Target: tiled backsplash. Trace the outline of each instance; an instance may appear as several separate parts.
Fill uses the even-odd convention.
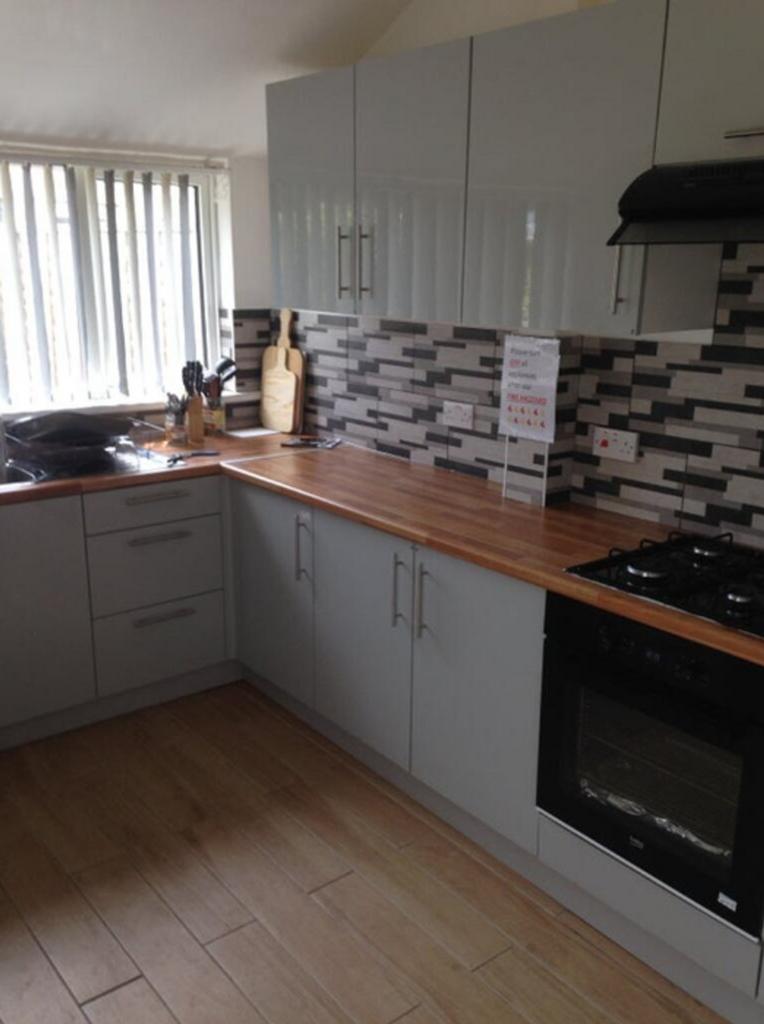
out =
[[[508,494],[519,500],[540,504],[547,472],[547,502],[571,500],[671,525],[708,531],[734,530],[739,539],[764,546],[764,246],[740,245],[725,248],[715,333],[711,344],[568,337],[561,339],[562,365],[559,391],[557,436],[545,471],[544,444],[519,440],[509,443]],[[297,312],[294,339],[307,355],[306,429],[334,433],[411,461],[449,468],[501,482],[505,440],[497,434],[502,337],[509,327],[492,330],[453,325]],[[233,426],[256,422],[262,351],[276,329],[269,310],[236,310],[230,323],[239,367],[238,389],[253,396],[233,414]],[[591,431],[596,423],[640,432],[641,456],[635,464],[601,460],[591,453]],[[467,431],[443,426],[443,401],[465,401],[475,405],[474,429]]]
[[[573,489],[573,500],[700,532],[734,531],[739,541],[764,546],[764,470],[762,452],[764,437],[764,246],[734,245],[725,247],[714,336],[711,344],[583,339]],[[600,460],[591,454],[591,425],[603,423],[639,432],[641,456],[635,465]]]

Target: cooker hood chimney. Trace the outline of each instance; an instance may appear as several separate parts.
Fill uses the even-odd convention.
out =
[[[733,243],[746,242],[764,242],[764,159],[655,166],[637,177],[625,191],[619,203],[622,224],[609,240],[608,245]]]

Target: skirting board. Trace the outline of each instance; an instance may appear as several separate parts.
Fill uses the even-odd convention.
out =
[[[171,701],[191,694],[218,687],[244,678],[245,673],[239,662],[230,660],[189,673],[169,678],[150,685],[93,701],[17,724],[0,729],[0,750],[7,749],[122,715],[147,707]]]
[[[386,780],[553,897],[564,906],[694,997],[728,1019],[733,1024],[764,1024],[764,1008],[751,998],[711,974],[656,937],[609,908],[476,819],[424,785],[409,774],[268,682],[245,671],[243,676],[253,687],[283,706]]]

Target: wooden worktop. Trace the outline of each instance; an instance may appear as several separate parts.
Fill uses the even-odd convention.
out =
[[[659,541],[667,536],[667,529],[642,521],[573,504],[546,509],[502,499],[498,486],[445,470],[412,465],[404,461],[347,445],[336,449],[293,453],[289,457],[223,464],[225,475],[278,492],[376,528],[572,598],[723,651],[764,666],[764,640],[564,573],[564,568],[603,557],[611,547],[634,548],[645,535]]]

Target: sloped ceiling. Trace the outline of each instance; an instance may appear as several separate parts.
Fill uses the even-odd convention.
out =
[[[409,0],[32,0],[0,0],[0,140],[32,139],[92,145],[134,146],[209,152],[257,153],[265,150],[264,86],[267,82],[357,60],[388,29]]]

